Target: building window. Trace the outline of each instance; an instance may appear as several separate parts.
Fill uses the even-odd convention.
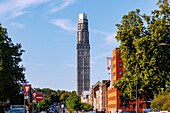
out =
[[[123,108],[123,104],[120,104],[120,108]]]
[[[133,108],[135,108],[136,104],[133,104]]]
[[[142,108],[144,106],[141,104],[139,104],[139,107]]]
[[[121,55],[119,55],[119,59],[121,59]]]
[[[119,71],[119,75],[123,75],[123,71]]]
[[[123,65],[123,63],[119,63],[119,67],[122,67]]]

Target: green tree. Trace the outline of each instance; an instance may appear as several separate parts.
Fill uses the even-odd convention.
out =
[[[21,56],[24,51],[24,50],[21,49],[21,44],[13,44],[12,39],[8,37],[7,30],[1,26],[1,23],[0,26],[0,101],[2,102],[7,100],[8,98],[9,100],[13,98],[18,94],[19,94],[20,88],[20,81],[24,81],[25,78],[24,73],[25,68],[21,65],[18,64],[22,62]]]
[[[72,94],[76,94],[76,91],[72,91]]]
[[[45,91],[51,91],[52,93],[53,90],[49,88],[43,88],[40,90]]]
[[[82,106],[82,109],[86,111],[92,111],[93,110],[93,106],[92,106],[89,104],[81,102]]]
[[[57,92],[51,92],[51,94],[46,96],[48,97],[47,98],[51,99],[52,103],[55,103],[53,102],[59,103],[60,101],[60,96],[57,95]]]
[[[67,92],[67,91],[63,93],[60,97],[60,101],[65,102],[66,98],[67,98],[73,93],[69,92]]]
[[[169,68],[170,70],[170,60],[167,59],[170,55],[170,48],[167,46],[160,46],[159,43],[170,43],[170,9],[169,5],[168,0],[159,0],[157,4],[161,10],[155,10],[151,12],[151,16],[147,16],[146,14],[141,15],[139,8],[135,11],[131,11],[128,15],[124,15],[122,18],[121,24],[116,24],[118,30],[116,38],[121,43],[120,48],[121,57],[124,63],[124,70],[129,69],[122,78],[118,80],[114,86],[118,88],[122,93],[123,91],[122,96],[126,96],[126,100],[131,101],[135,101],[135,91],[136,93],[135,87],[136,73],[137,75],[137,79],[138,97],[147,101],[148,100],[153,99],[154,95],[166,89],[165,84],[170,81],[168,76],[170,73]]]
[[[91,106],[91,105],[86,103],[80,102],[79,96],[75,94],[71,94],[66,100],[66,104],[69,109],[73,111],[82,111],[83,110],[88,111],[92,111],[93,110],[93,106]]]
[[[42,91],[42,89],[38,88],[34,88],[37,92],[40,91]]]
[[[65,99],[71,95],[72,94],[76,94],[76,92],[74,91],[71,92],[63,90],[62,91],[58,90],[56,91],[49,88],[41,88],[43,89],[39,88],[34,88],[37,92],[40,91],[49,91],[52,93],[49,95],[44,96],[52,101],[52,103],[57,102],[55,103],[65,102]]]
[[[35,104],[36,108],[36,111],[38,111],[39,107],[40,104],[40,111],[47,111],[47,110],[50,106],[52,103],[51,99],[48,99],[46,98],[44,99],[40,102]]]
[[[157,96],[155,98],[151,103],[151,107],[150,105],[151,109],[153,109],[155,111],[161,111],[159,110],[166,111],[170,111],[170,103],[169,105],[170,101],[170,93],[166,92],[164,92],[164,93]]]
[[[79,100],[79,96],[75,94],[73,94],[69,96],[66,100],[66,104],[69,109],[75,111],[73,110],[77,111],[81,111],[82,109],[82,105],[80,101]]]

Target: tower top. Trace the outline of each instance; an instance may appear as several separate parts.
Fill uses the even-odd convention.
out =
[[[87,19],[87,15],[88,14],[83,13],[79,14],[79,19]]]

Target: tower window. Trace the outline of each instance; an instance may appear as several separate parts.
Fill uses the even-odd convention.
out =
[[[84,51],[82,49],[81,54],[82,55],[84,55]]]

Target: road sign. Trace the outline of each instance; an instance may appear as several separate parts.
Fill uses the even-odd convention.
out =
[[[36,103],[36,100],[32,100],[33,103]]]
[[[21,83],[25,84],[29,83],[29,81],[22,81]]]
[[[31,87],[30,83],[29,85],[24,85],[24,89],[27,96],[28,94],[28,93]]]
[[[27,96],[24,96],[24,99],[29,99],[29,96],[25,95]]]
[[[32,92],[33,98],[36,99],[37,92]]]
[[[107,67],[107,70],[110,70],[110,67]]]
[[[37,94],[36,99],[38,101],[42,101],[43,99],[43,95],[41,94]]]

